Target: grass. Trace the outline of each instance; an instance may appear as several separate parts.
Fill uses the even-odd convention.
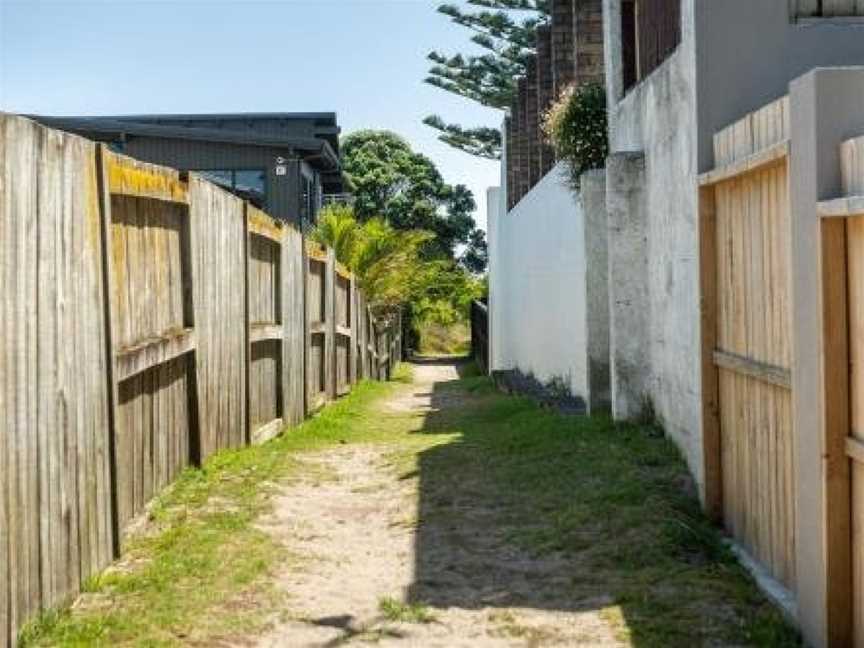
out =
[[[405,603],[391,597],[382,597],[379,601],[379,610],[387,621],[393,622],[426,624],[434,621],[435,617],[428,607],[424,605],[416,603]]]
[[[449,326],[445,326],[433,323],[420,325],[418,330],[419,336],[419,354],[429,356],[464,356],[470,352],[470,325],[465,322],[458,322]]]
[[[381,441],[384,435],[371,412],[371,406],[394,389],[394,384],[363,383],[348,397],[324,409],[320,414],[266,445],[219,453],[201,469],[187,469],[173,486],[152,503],[146,532],[127,541],[122,559],[97,578],[91,579],[74,611],[68,607],[46,612],[20,632],[20,646],[115,646],[119,645],[172,646],[259,631],[271,621],[273,611],[280,608],[280,595],[269,587],[267,576],[296,557],[290,556],[266,533],[256,528],[253,521],[269,510],[276,483],[303,477],[327,480],[328,474],[298,460],[299,455],[351,439],[357,441]],[[410,370],[398,368],[395,381],[410,381]]]
[[[526,399],[496,395],[487,378],[475,377],[437,388],[441,397],[459,393],[464,399],[460,407],[437,411],[424,422],[423,435],[430,436],[430,448],[420,452],[412,469],[420,476],[421,518],[428,527],[460,529],[453,544],[492,531],[488,517],[475,523],[476,512],[463,513],[451,503],[453,492],[475,502],[494,503],[494,528],[512,545],[538,557],[566,557],[570,584],[560,600],[549,600],[549,592],[520,605],[579,610],[601,595],[611,595],[614,604],[602,614],[622,638],[638,646],[742,645],[797,647],[801,640],[762,594],[728,549],[717,529],[701,514],[694,487],[679,452],[655,426],[619,425],[604,417],[566,417],[539,408]],[[440,444],[441,434],[452,440]],[[489,576],[478,574],[480,584]]]
[[[554,586],[539,582],[532,597],[518,601],[519,607],[574,611],[596,609],[621,638],[637,646],[667,647],[705,645],[798,646],[799,639],[731,555],[716,529],[701,515],[686,468],[674,446],[653,426],[618,425],[603,417],[565,417],[540,409],[527,399],[500,396],[487,378],[476,375],[435,387],[435,397],[459,405],[434,408],[430,414],[391,412],[380,407],[383,400],[411,380],[410,367],[400,366],[389,384],[365,383],[309,421],[264,446],[222,453],[201,469],[191,469],[153,505],[148,532],[130,540],[120,562],[91,583],[77,608],[49,611],[22,632],[21,646],[204,645],[261,631],[285,607],[280,595],[267,584],[276,568],[299,561],[253,523],[269,509],[276,484],[300,478],[326,480],[332,477],[302,456],[337,444],[358,443],[379,445],[399,479],[416,481],[418,492],[416,581],[407,602],[382,597],[378,608],[388,621],[430,623],[436,608],[477,606],[474,600],[443,600],[454,593],[423,589],[422,583],[439,575],[425,572],[424,547],[453,548],[454,566],[472,587],[483,589],[495,575],[458,561],[478,538],[500,538],[510,550],[563,561],[562,573]],[[532,638],[539,630],[521,624],[504,601],[489,617],[506,636]]]

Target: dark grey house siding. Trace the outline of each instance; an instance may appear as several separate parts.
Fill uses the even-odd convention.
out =
[[[301,195],[299,177],[301,163],[290,149],[267,148],[256,146],[241,146],[232,144],[170,139],[130,137],[120,149],[123,153],[144,161],[160,164],[184,170],[266,169],[266,211],[277,218],[299,222],[301,211]],[[287,160],[288,171],[286,175],[276,176],[277,161],[280,157]]]
[[[118,151],[140,160],[188,171],[265,171],[266,183],[263,208],[275,217],[298,223],[304,220],[313,220],[323,194],[343,192],[342,175],[338,159],[340,130],[334,113],[250,113],[219,115],[155,115],[92,117],[65,117],[31,116],[49,126],[66,130],[100,141],[108,142]],[[304,176],[312,179],[311,201],[304,200]],[[286,166],[286,173],[277,175],[278,166]]]

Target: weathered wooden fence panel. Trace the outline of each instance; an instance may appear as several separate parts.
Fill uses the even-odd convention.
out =
[[[335,317],[335,386],[337,395],[343,395],[350,391],[352,381],[351,376],[352,317],[352,290],[353,278],[349,272],[341,267],[337,267],[335,277],[334,313]]]
[[[177,473],[192,462],[191,449],[196,446],[191,437],[196,434],[189,411],[193,368],[190,357],[195,345],[191,292],[191,271],[188,252],[190,235],[188,193],[176,172],[138,162],[103,150],[102,156],[109,192],[107,227],[110,244],[108,283],[110,291],[110,317],[117,400],[114,429],[117,523],[122,530],[156,493],[176,477]]]
[[[94,144],[15,117],[0,114],[0,277],[4,289],[0,305],[0,340],[3,346],[0,382],[0,644],[13,643],[21,625],[45,605],[55,604],[77,591],[81,581],[107,565],[114,555],[110,479],[108,364],[105,330],[100,205]]]
[[[750,555],[767,567],[774,577],[794,592],[796,581],[796,452],[791,411],[790,212],[788,198],[788,99],[783,98],[715,135],[715,157],[721,166],[703,177],[702,207],[703,213],[703,237],[710,238],[708,259],[704,260],[703,279],[714,283],[703,298],[713,301],[704,333],[714,337],[705,344],[710,360],[708,385],[713,387],[718,415],[720,495],[725,526]]]
[[[0,384],[0,645],[14,645],[20,627],[36,613],[77,593],[83,580],[103,569],[118,552],[126,525],[185,468],[221,450],[259,441],[303,420],[307,397],[317,407],[351,386],[356,303],[366,305],[348,273],[338,270],[333,251],[311,246],[308,258],[301,232],[274,220],[198,176],[136,161],[87,140],[42,127],[20,117],[0,114],[0,275],[5,291],[0,303],[0,342],[3,346]]]
[[[283,371],[282,376],[283,420],[288,425],[296,425],[302,421],[306,413],[305,393],[306,359],[306,305],[305,300],[306,268],[303,238],[299,230],[287,226],[284,233],[282,248],[282,292],[284,341],[283,348]]]
[[[283,323],[282,292],[283,238],[286,230],[282,225],[254,207],[247,206],[248,250],[248,308],[250,351],[249,372],[249,401],[250,433],[253,442],[260,443],[276,436],[283,428],[283,395],[282,391],[284,330]]]
[[[189,183],[194,284],[194,319],[197,337],[196,362],[197,397],[200,416],[200,461],[204,460],[218,450],[239,447],[247,442],[246,424],[247,420],[246,402],[247,386],[246,253],[244,244],[246,233],[244,202],[194,174],[190,174]]]
[[[328,378],[327,361],[327,279],[327,256],[325,251],[315,245],[307,245],[306,254],[308,259],[306,304],[307,308],[308,361],[307,372],[307,410],[312,411],[317,410],[326,402]]]

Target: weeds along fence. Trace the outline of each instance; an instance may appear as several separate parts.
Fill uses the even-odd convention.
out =
[[[333,252],[304,242],[301,234],[198,176],[131,160],[94,143],[11,115],[0,115],[0,278],[3,287],[0,338],[0,645],[13,645],[20,626],[44,608],[61,603],[79,591],[82,582],[108,565],[120,550],[125,526],[188,465],[198,465],[217,451],[264,441],[349,390],[358,379],[387,379],[401,347],[401,324],[375,321],[352,274],[337,264]]]

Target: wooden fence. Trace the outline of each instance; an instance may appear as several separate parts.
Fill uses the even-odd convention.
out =
[[[217,451],[267,440],[335,397],[346,393],[359,378],[387,378],[401,343],[400,326],[375,322],[352,275],[336,264],[332,251],[304,244],[302,234],[201,178],[117,155],[104,146],[9,115],[0,115],[0,271],[5,293],[0,303],[0,426],[0,645],[14,645],[19,627],[41,610],[77,594],[82,582],[108,565],[121,549],[124,529],[155,495],[189,465],[197,465]]]
[[[795,589],[795,447],[792,436],[790,297],[790,239],[788,190],[789,102],[785,97],[716,134],[714,141],[717,170],[702,177],[702,246],[706,264],[702,287],[705,309],[703,388],[712,405],[710,442],[719,444],[718,506],[722,501],[722,517],[729,532],[787,588]]]
[[[700,176],[700,235],[704,492],[706,506],[723,524],[773,596],[800,625],[808,642],[820,646],[864,646],[864,370],[864,174],[864,73],[858,68],[816,70],[792,83],[789,95],[759,110],[714,135],[715,169]]]

